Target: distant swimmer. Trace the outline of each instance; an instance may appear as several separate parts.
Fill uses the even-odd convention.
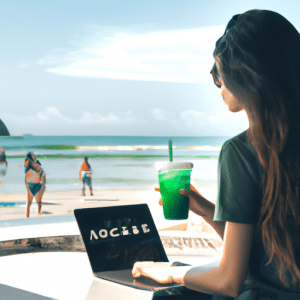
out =
[[[80,169],[79,174],[79,181],[83,180],[82,181],[83,183],[82,196],[85,196],[85,185],[86,183],[89,187],[90,191],[90,195],[93,196],[92,185],[92,173],[90,164],[88,162],[88,157],[85,157]]]
[[[3,147],[0,147],[0,177],[2,177],[6,175],[7,169],[8,164],[6,158],[5,151]],[[2,180],[0,180],[0,185],[2,185]]]
[[[33,152],[29,152],[26,156],[24,165],[25,169],[25,183],[27,190],[27,196],[26,215],[27,219],[30,214],[30,207],[32,203],[34,196],[38,207],[38,215],[42,215],[41,209],[42,207],[42,199],[45,189],[46,179],[46,175],[41,167],[41,163],[37,159]]]

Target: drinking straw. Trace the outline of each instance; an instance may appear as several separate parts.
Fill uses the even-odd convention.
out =
[[[173,157],[172,144],[172,140],[169,140],[169,161],[172,162],[173,161]]]

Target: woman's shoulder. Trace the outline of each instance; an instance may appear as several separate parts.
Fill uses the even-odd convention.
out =
[[[230,144],[243,144],[247,143],[248,139],[247,138],[247,130],[244,131],[237,135],[225,141],[223,145]]]
[[[227,140],[223,145],[221,150],[222,152],[231,150],[237,152],[237,154],[244,156],[255,156],[257,159],[257,153],[254,147],[247,137],[247,130]]]
[[[261,179],[263,171],[258,155],[254,147],[247,137],[247,131],[245,131],[226,141],[223,145],[220,154],[219,159],[219,163],[227,166],[231,166],[235,170],[239,169],[243,170],[247,170],[253,179],[259,184],[261,184]]]

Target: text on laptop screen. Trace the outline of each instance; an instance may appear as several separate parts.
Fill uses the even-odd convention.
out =
[[[136,261],[168,261],[149,209],[146,204],[140,204],[138,205],[132,205],[92,208],[75,210],[75,214],[86,248],[93,271],[96,272],[130,269]]]

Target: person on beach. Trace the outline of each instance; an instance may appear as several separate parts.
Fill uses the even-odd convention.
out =
[[[249,129],[230,139],[223,144],[219,157],[218,174],[218,196],[216,205],[206,199],[192,185],[190,191],[181,190],[180,194],[189,198],[191,211],[203,217],[215,230],[224,241],[224,249],[218,267],[159,267],[156,272],[149,272],[149,267],[154,267],[156,263],[148,264],[136,263],[133,269],[133,275],[137,277],[143,274],[160,282],[170,280],[183,284],[191,289],[213,295],[212,299],[261,300],[278,299],[300,299],[300,143],[300,34],[291,23],[278,13],[266,10],[251,10],[233,17],[227,25],[224,35],[218,39],[213,54],[215,61],[211,74],[229,110],[234,113],[245,110],[249,121]]]
[[[33,152],[29,152],[26,157],[24,162],[25,174],[25,184],[27,191],[27,196],[26,215],[27,219],[30,215],[30,207],[32,203],[34,196],[38,207],[38,215],[42,215],[42,199],[45,189],[46,179],[46,175],[41,167],[41,163],[37,159]]]
[[[6,158],[5,151],[3,147],[0,147],[0,177],[2,177],[6,175],[7,169],[8,164]],[[2,185],[2,180],[0,180],[0,185]]]
[[[88,162],[88,157],[85,157],[83,162],[80,168],[79,173],[79,181],[83,180],[82,181],[83,185],[82,194],[82,196],[85,196],[85,185],[87,184],[90,190],[90,195],[93,196],[92,185],[92,173],[90,164]]]

